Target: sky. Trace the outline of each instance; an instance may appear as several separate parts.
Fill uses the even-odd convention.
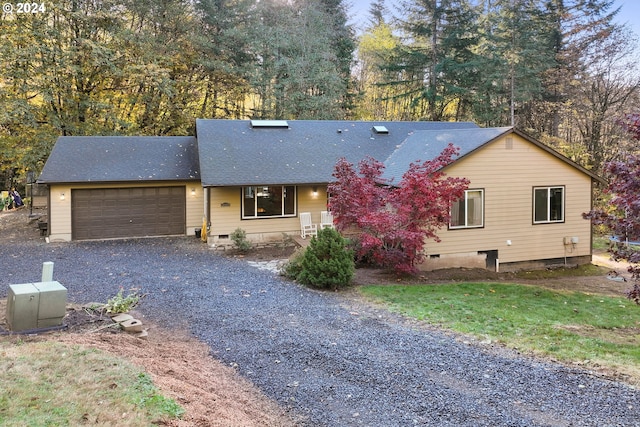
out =
[[[636,34],[636,36],[640,38],[640,2],[637,0],[614,0],[614,7],[619,7],[621,8],[616,19],[619,23],[628,24]],[[357,0],[364,3],[365,1],[361,0]]]
[[[613,4],[613,8],[621,7],[616,20],[622,24],[628,24],[640,40],[640,1],[636,0],[614,0]],[[352,17],[352,21],[357,25],[357,30],[362,30],[362,28],[368,21],[369,16],[368,11],[372,0],[347,0],[347,4],[352,4],[349,10]],[[385,3],[388,7],[396,2],[394,0],[386,0]]]

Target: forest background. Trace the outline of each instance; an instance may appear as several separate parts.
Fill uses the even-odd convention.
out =
[[[619,11],[612,0],[396,0],[389,7],[381,0],[374,1],[358,31],[353,27],[349,4],[342,0],[56,0],[32,3],[30,13],[18,13],[15,2],[0,15],[0,186],[24,185],[29,170],[38,175],[59,135],[194,135],[195,118],[244,119],[426,120],[473,121],[482,126],[515,126],[596,173],[602,173],[604,164],[638,150],[620,124],[629,113],[638,112],[640,74],[637,64],[637,40],[631,29],[615,18]]]

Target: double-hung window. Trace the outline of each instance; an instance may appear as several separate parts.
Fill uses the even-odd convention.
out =
[[[296,186],[251,186],[242,188],[242,219],[287,217],[296,215]]]
[[[475,189],[471,190],[466,190],[463,196],[452,204],[451,210],[450,229],[463,228],[476,228],[483,227],[484,223],[483,213],[484,197],[484,190],[480,189]]]
[[[564,187],[560,186],[555,186],[553,187],[534,187],[533,192],[533,220],[534,224],[564,222]]]

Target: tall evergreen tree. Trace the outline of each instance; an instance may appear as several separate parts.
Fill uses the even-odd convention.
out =
[[[394,73],[388,70],[389,66],[394,58],[394,54],[399,48],[401,41],[397,36],[393,34],[394,28],[385,20],[386,10],[383,2],[372,4],[370,12],[371,17],[369,25],[359,39],[356,70],[357,80],[357,87],[359,95],[359,107],[356,112],[356,116],[360,119],[371,120],[403,120],[404,108],[398,108],[404,100],[398,100],[396,96],[398,92],[393,84],[384,84],[384,82],[392,82],[396,79]]]
[[[526,121],[521,125],[555,137],[565,137],[561,129],[566,129],[562,122],[565,109],[570,106],[574,86],[581,84],[578,79],[584,74],[589,47],[604,41],[611,32],[616,11],[610,11],[614,0],[546,0],[541,9],[547,27],[549,46],[554,56],[553,66],[545,72],[543,84],[544,89],[542,102],[531,103],[524,117]]]
[[[251,91],[247,76],[255,60],[251,53],[252,29],[259,23],[255,10],[255,0],[198,0],[195,6],[201,16],[203,28],[202,34],[197,38],[197,46],[201,56],[198,62],[203,70],[202,81],[203,87],[198,116],[204,118],[245,118],[249,113],[245,102]]]
[[[538,8],[538,2],[534,0],[492,0],[485,3],[479,27],[482,36],[477,50],[481,65],[481,71],[478,81],[478,89],[473,104],[474,119],[480,123],[489,126],[517,125],[521,109],[527,103],[541,98],[543,89],[542,84],[544,73],[554,65],[554,55],[550,45],[548,26]]]
[[[352,74],[352,70],[354,63],[354,53],[356,49],[356,42],[353,28],[348,23],[347,8],[344,0],[321,0],[323,15],[328,18],[330,25],[327,29],[329,33],[330,45],[335,57],[336,68],[342,81],[342,86],[345,92],[341,103],[345,115],[349,115],[354,107],[354,101],[355,83]],[[314,4],[311,0],[309,3]]]
[[[402,96],[410,99],[411,117],[416,119],[439,120],[457,119],[463,117],[471,102],[471,95],[478,70],[477,58],[473,51],[478,42],[476,24],[477,20],[476,11],[467,0],[419,0],[404,3],[405,14],[401,26],[405,41],[388,70],[396,72],[399,78],[390,83],[402,88]]]
[[[258,3],[256,11],[259,17],[252,34],[252,52],[256,62],[250,75],[250,80],[255,93],[252,103],[255,117],[264,118],[299,119],[339,119],[345,117],[345,104],[348,88],[341,68],[343,60],[334,49],[332,30],[334,27],[332,17],[314,2],[303,1],[284,4],[277,1],[264,1]]]
[[[550,0],[544,3],[545,21],[550,24],[549,33],[555,58],[554,66],[545,73],[543,83],[544,91],[542,100],[530,103],[524,113],[522,126],[541,139],[552,141],[570,154],[578,153],[577,159],[585,166],[600,172],[604,162],[611,157],[619,146],[619,133],[614,125],[616,110],[624,111],[626,102],[637,88],[637,79],[629,79],[629,67],[636,68],[628,61],[631,43],[626,30],[613,20],[619,9],[613,9],[613,0]]]

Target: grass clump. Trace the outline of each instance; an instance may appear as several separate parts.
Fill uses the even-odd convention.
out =
[[[137,379],[131,388],[129,398],[136,406],[153,408],[167,414],[173,418],[180,418],[184,413],[184,409],[172,399],[169,399],[161,395],[148,374],[142,372],[138,374]]]
[[[384,304],[392,311],[463,333],[472,335],[480,339],[503,343],[510,347],[545,355],[564,361],[597,363],[633,375],[636,381],[640,380],[640,311],[626,299],[573,292],[557,292],[538,287],[512,284],[482,283],[463,283],[459,284],[409,286],[368,286],[360,289],[364,295]]]
[[[15,342],[0,342],[0,425],[41,426],[69,426],[90,424],[105,425],[149,426],[164,420],[178,418],[185,412],[175,401],[161,396],[147,375],[123,359],[117,358],[96,349],[52,342],[25,343]]]

